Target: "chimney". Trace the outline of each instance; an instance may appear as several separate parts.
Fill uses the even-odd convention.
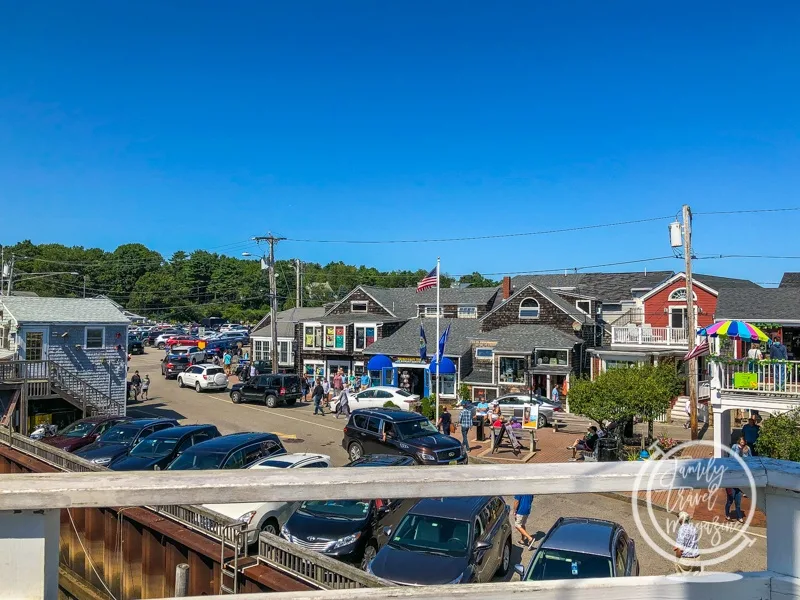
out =
[[[502,297],[504,301],[510,297],[512,288],[510,276],[504,276],[502,283]]]

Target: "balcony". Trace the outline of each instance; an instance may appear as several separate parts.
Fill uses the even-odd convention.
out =
[[[654,327],[647,325],[636,325],[630,324],[626,326],[612,326],[612,346],[646,347],[688,349],[688,337],[686,329],[669,327]]]
[[[721,361],[715,365],[719,377],[720,391],[725,407],[764,410],[774,413],[789,410],[800,406],[800,361],[757,361],[744,359],[738,360]]]
[[[681,460],[682,468],[675,471],[671,460],[645,462],[544,464],[527,467],[512,465],[480,465],[464,467],[329,469],[324,478],[308,469],[290,473],[234,471],[202,472],[106,472],[0,475],[0,551],[4,557],[0,567],[6,597],[54,597],[58,566],[59,509],[106,506],[143,506],[152,504],[286,501],[339,498],[476,496],[487,494],[571,494],[633,491],[642,475],[651,481],[651,490],[706,489],[710,481],[697,475],[715,470],[714,484],[720,487],[747,487],[748,472],[732,459],[716,460]],[[274,600],[307,597],[332,599],[379,598],[495,599],[506,598],[550,600],[600,596],[607,600],[673,598],[677,599],[786,600],[800,596],[800,468],[797,463],[756,458],[748,461],[754,486],[759,489],[759,502],[767,512],[767,571],[751,573],[712,573],[694,576],[653,576],[612,579],[582,579],[539,582],[520,582],[424,587],[332,590],[313,593],[275,593],[249,596]],[[270,538],[261,536],[262,550]],[[280,542],[274,546],[279,549],[289,546]]]

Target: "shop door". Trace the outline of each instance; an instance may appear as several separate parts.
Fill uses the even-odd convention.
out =
[[[27,365],[28,378],[36,379],[47,379],[47,373],[46,363],[48,346],[48,333],[46,328],[38,328],[30,329],[26,328],[23,337],[23,358],[27,361],[32,361],[32,364]]]

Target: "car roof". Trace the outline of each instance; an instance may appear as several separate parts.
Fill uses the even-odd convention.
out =
[[[363,457],[349,463],[344,466],[351,467],[371,467],[394,466],[402,466],[415,465],[416,463],[413,458],[403,455],[371,454]]]
[[[179,438],[197,431],[204,430],[215,426],[208,424],[202,424],[198,425],[190,425],[178,426],[161,430],[154,433],[149,437],[162,439]]]
[[[149,425],[157,423],[166,422],[174,423],[176,421],[173,419],[161,418],[141,418],[137,419],[133,419],[121,423],[114,427],[124,426],[129,426],[131,425],[139,427],[145,427]]]
[[[542,548],[558,550],[572,551],[604,556],[609,556],[611,540],[616,530],[620,527],[617,523],[605,520],[582,518],[564,518],[557,521],[540,546]]]
[[[186,350],[191,348],[198,347],[195,345],[177,345],[173,346],[172,351],[179,350]]]
[[[418,413],[389,408],[361,408],[353,411],[352,414],[354,416],[359,414],[363,414],[371,416],[375,416],[396,422],[423,420],[427,417]]]
[[[489,496],[484,496],[480,497],[464,497],[442,498],[432,498],[420,500],[409,512],[411,514],[422,515],[426,516],[450,518],[460,520],[470,520],[479,513],[482,508],[493,497]]]
[[[275,468],[273,467],[265,466],[263,463],[276,460],[294,465],[303,462],[313,460],[323,460],[330,461],[330,456],[316,453],[293,453],[266,457],[259,460],[248,468],[263,469]]]
[[[97,415],[83,418],[74,422],[97,423],[101,423],[110,420],[119,420],[120,424],[124,422],[130,422],[130,417],[119,416]]]
[[[227,452],[252,443],[271,440],[280,442],[278,436],[272,433],[254,432],[241,432],[218,437],[201,443],[191,447],[188,451],[220,453]]]
[[[371,386],[362,391],[373,390],[397,391],[401,390],[401,388],[393,386]]]

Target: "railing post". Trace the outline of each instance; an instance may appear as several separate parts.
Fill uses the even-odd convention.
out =
[[[671,345],[672,339],[672,328],[667,326],[666,331],[667,335],[666,337],[667,345]]]
[[[0,579],[3,583],[3,596],[11,598],[56,598],[58,594],[60,510],[25,510],[23,511],[0,511]]]
[[[767,569],[785,576],[796,578],[800,578],[800,495],[796,492],[778,487],[768,486],[765,490],[765,500],[766,512],[769,516],[767,523]]]

